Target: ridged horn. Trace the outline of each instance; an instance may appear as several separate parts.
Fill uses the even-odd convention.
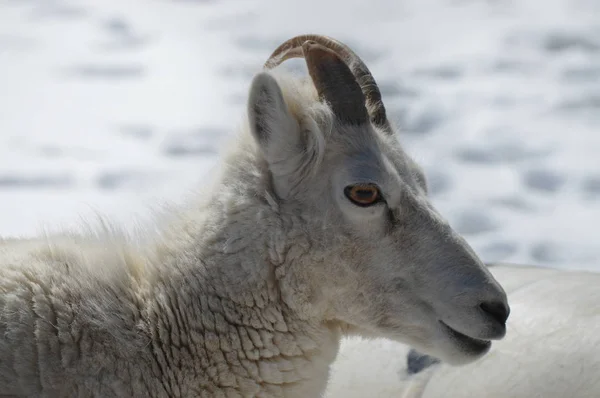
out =
[[[286,60],[292,58],[303,57],[303,52],[302,45],[307,41],[312,41],[328,49],[333,51],[348,65],[360,87],[364,95],[366,107],[371,121],[374,125],[390,133],[392,132],[387,116],[385,107],[382,101],[381,93],[375,80],[371,73],[359,56],[343,43],[327,36],[312,34],[307,34],[294,37],[284,42],[273,52],[264,65],[265,69],[271,69],[277,66]]]

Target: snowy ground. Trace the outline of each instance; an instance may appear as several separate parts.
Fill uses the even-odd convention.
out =
[[[273,49],[282,41],[298,33],[324,33],[345,41],[366,60],[384,92],[384,99],[397,124],[403,129],[402,138],[410,152],[427,170],[435,204],[486,261],[503,260],[573,268],[600,269],[600,236],[594,227],[600,223],[600,2],[596,0],[450,0],[339,0],[236,0],[0,0],[0,235],[31,235],[52,225],[73,226],[97,211],[128,224],[148,216],[150,209],[166,201],[178,201],[189,189],[198,189],[216,161],[221,142],[241,123],[247,86]]]

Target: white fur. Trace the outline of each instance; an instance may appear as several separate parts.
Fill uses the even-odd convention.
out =
[[[509,321],[507,338],[495,345],[487,356],[462,368],[443,365],[434,365],[413,376],[408,376],[406,370],[407,346],[382,339],[368,341],[358,338],[344,339],[337,361],[334,363],[327,398],[343,397],[350,398],[368,397],[393,398],[399,397],[432,398],[446,397],[461,398],[565,398],[591,398],[600,396],[600,287],[600,274],[595,273],[557,270],[545,268],[504,265],[496,265],[490,269],[507,291],[513,310]]]

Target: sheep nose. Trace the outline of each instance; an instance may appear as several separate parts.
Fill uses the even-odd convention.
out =
[[[489,316],[491,317],[502,325],[505,325],[510,313],[510,308],[505,302],[501,301],[493,301],[489,302],[484,302],[480,304],[480,308]]]

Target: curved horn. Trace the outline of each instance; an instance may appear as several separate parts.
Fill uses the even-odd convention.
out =
[[[327,36],[310,34],[293,37],[282,44],[274,51],[266,62],[264,67],[271,70],[289,58],[303,57],[302,44],[307,41],[313,41],[337,53],[346,63],[349,66],[365,97],[365,101],[370,117],[372,123],[388,132],[393,132],[387,118],[386,111],[382,99],[380,91],[374,78],[367,67],[357,54],[352,51],[349,47],[341,42]]]
[[[333,51],[313,41],[306,41],[302,46],[302,51],[310,74],[320,98],[325,99],[330,105],[333,112],[337,119],[344,123],[359,125],[368,122],[368,114],[365,105],[365,97],[349,66]]]

